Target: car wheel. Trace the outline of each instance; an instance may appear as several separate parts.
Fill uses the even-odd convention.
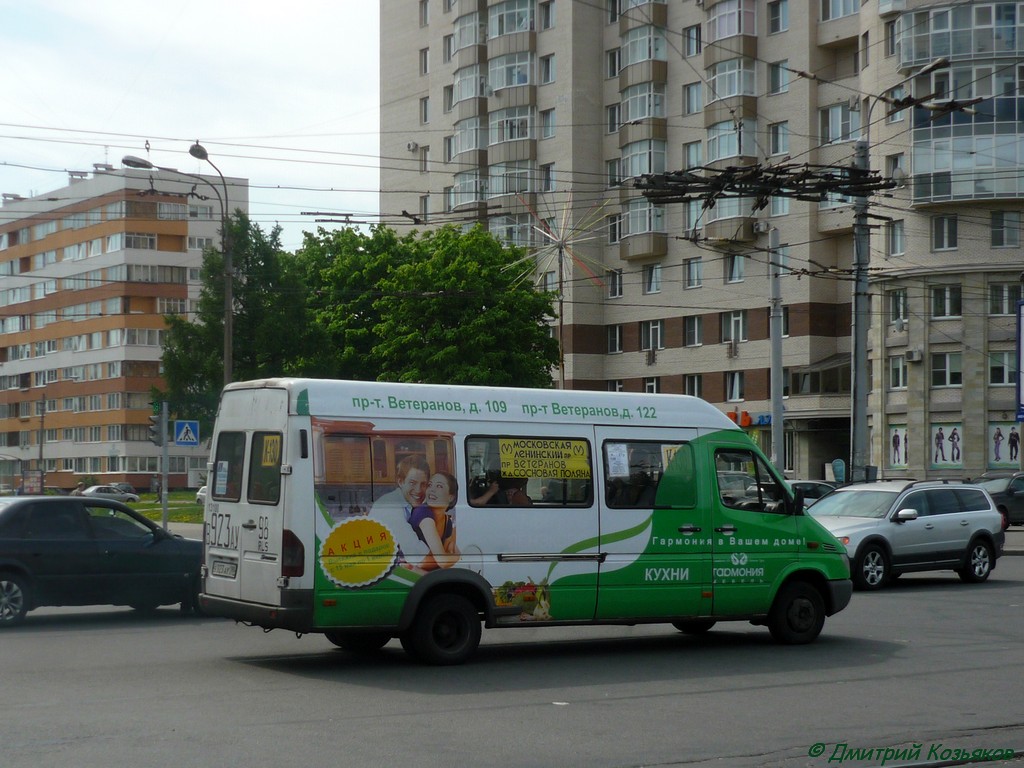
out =
[[[799,580],[788,584],[779,592],[770,610],[767,624],[772,637],[779,643],[794,645],[811,643],[819,635],[824,625],[825,615],[824,601],[820,593],[810,584]]]
[[[869,544],[862,549],[851,568],[851,577],[856,587],[865,590],[876,590],[882,588],[886,583],[889,577],[890,568],[887,554],[879,545]]]
[[[6,573],[0,575],[0,628],[15,625],[22,622],[30,606],[30,591],[26,577],[20,574]]]
[[[460,665],[474,653],[479,644],[482,631],[480,618],[477,610],[469,600],[459,595],[443,594],[427,600],[420,609],[409,632],[402,638],[403,647],[415,658],[430,664],[441,665]]]
[[[350,653],[360,655],[370,654],[378,651],[391,640],[392,634],[383,632],[364,632],[326,631],[324,636],[336,646]]]
[[[981,583],[988,579],[991,572],[994,559],[994,554],[991,546],[985,541],[979,540],[972,543],[968,551],[963,568],[957,572],[963,581],[970,583]]]
[[[697,619],[693,620],[674,621],[672,624],[677,630],[683,633],[692,635],[703,634],[709,631],[717,622],[711,619]]]

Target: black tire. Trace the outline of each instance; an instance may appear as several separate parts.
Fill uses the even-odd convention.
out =
[[[695,635],[703,634],[709,631],[717,622],[712,619],[696,619],[692,620],[684,620],[672,622],[673,627],[684,634]]]
[[[874,544],[868,544],[861,549],[851,565],[851,577],[855,586],[862,590],[878,590],[885,586],[889,579],[891,571],[888,555],[880,545]]]
[[[199,576],[197,575],[192,582],[192,586],[185,598],[180,605],[180,610],[182,614],[192,614],[198,617],[204,615],[199,600],[199,594],[201,590],[201,581]]]
[[[9,573],[0,574],[0,628],[17,625],[23,621],[31,605],[31,591],[27,578],[21,574]]]
[[[375,653],[381,650],[392,638],[391,633],[379,632],[359,632],[337,631],[326,631],[324,636],[336,646],[352,654],[363,655]]]
[[[428,664],[441,665],[455,665],[463,663],[476,651],[482,634],[481,621],[477,610],[469,600],[459,595],[441,594],[429,599],[421,606],[409,631],[402,639],[403,646],[415,658]]]
[[[816,639],[823,628],[825,617],[824,600],[816,588],[806,582],[796,581],[788,584],[779,592],[770,610],[767,623],[772,636],[777,642],[789,645],[807,644]]]
[[[980,583],[986,581],[991,573],[995,558],[992,546],[984,540],[974,540],[969,548],[962,568],[957,571],[962,581],[969,583]]]

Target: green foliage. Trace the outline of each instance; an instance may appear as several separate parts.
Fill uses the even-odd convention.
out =
[[[229,222],[228,241],[233,262],[234,328],[234,380],[295,376],[509,386],[551,386],[551,369],[558,364],[558,345],[545,323],[552,314],[552,295],[536,293],[529,278],[531,265],[515,250],[505,248],[479,226],[466,234],[453,227],[402,236],[383,226],[366,233],[351,228],[306,234],[302,248],[294,255],[281,251],[278,227],[266,234],[239,211]],[[202,284],[195,319],[169,316],[163,360],[171,417],[199,418],[202,434],[210,434],[223,376],[224,259],[217,249],[204,252],[201,274]]]

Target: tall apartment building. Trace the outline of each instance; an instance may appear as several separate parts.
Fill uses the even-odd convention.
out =
[[[151,388],[162,388],[161,357],[166,315],[192,313],[199,292],[202,249],[208,245],[219,246],[222,183],[219,177],[155,170],[116,170],[110,165],[95,165],[93,173],[71,172],[68,187],[28,198],[5,192],[0,219],[0,481],[17,487],[24,476],[43,468],[45,485],[68,489],[89,476],[101,483],[125,481],[146,490],[160,471],[161,448],[150,442]],[[207,448],[169,445],[169,487],[196,486],[205,474]],[[230,211],[248,208],[248,182],[244,179],[226,179]]]
[[[414,214],[419,225],[479,222],[506,240],[537,251],[537,284],[561,291],[563,313],[556,323],[565,354],[564,387],[691,394],[714,402],[770,449],[769,263],[782,266],[785,468],[796,476],[823,477],[835,458],[850,459],[854,215],[850,199],[834,196],[813,204],[778,196],[762,209],[746,198],[653,207],[630,181],[638,175],[682,169],[761,165],[851,166],[857,139],[868,140],[870,166],[899,186],[872,199],[870,208],[869,461],[881,476],[957,477],[1020,464],[1009,435],[1016,434],[1015,302],[1020,298],[1024,83],[1024,11],[1016,2],[927,2],[897,0],[381,0],[381,212]],[[929,107],[892,111],[891,101],[907,95],[926,98]],[[778,230],[779,250],[768,252],[773,229]],[[979,98],[966,112],[947,108]]]

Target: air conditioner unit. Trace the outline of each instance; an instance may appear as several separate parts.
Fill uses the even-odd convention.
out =
[[[413,141],[409,141],[406,146],[407,151],[412,152],[416,152],[419,148],[418,142]]]
[[[909,363],[910,362],[921,362],[923,358],[923,352],[919,349],[908,349],[905,353],[905,361]]]
[[[770,223],[766,221],[756,221],[753,226],[753,230],[755,233],[764,234],[769,232],[770,228]]]

